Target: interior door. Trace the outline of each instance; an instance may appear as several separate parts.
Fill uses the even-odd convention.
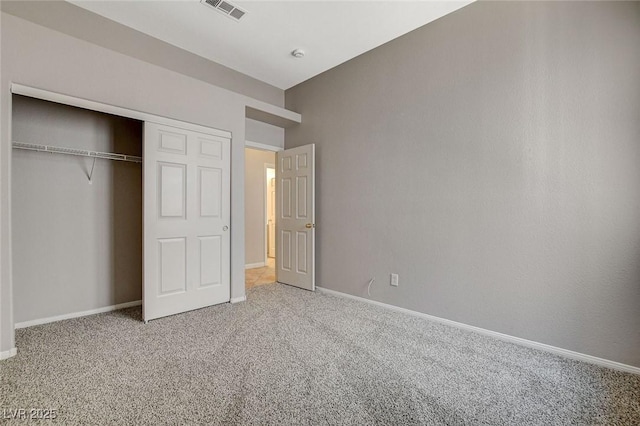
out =
[[[278,282],[284,283],[312,291],[315,289],[315,145],[312,144],[277,152],[276,179],[276,266]]]
[[[144,128],[144,192],[144,256],[143,317],[144,321],[230,301],[230,139],[211,134],[207,134],[146,122]]]

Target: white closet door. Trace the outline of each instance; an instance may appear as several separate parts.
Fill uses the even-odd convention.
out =
[[[276,173],[276,196],[277,200],[276,209],[276,268],[278,282],[287,284],[313,291],[315,290],[315,174],[315,145],[311,144],[278,152],[276,156],[277,160]]]
[[[230,221],[230,139],[146,122],[144,130],[144,262],[143,315],[144,321],[230,301],[230,233],[228,228]]]

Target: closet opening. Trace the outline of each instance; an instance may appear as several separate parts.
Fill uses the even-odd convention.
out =
[[[143,207],[142,158],[143,122],[137,120],[13,94],[12,99],[12,140],[14,144],[12,155],[12,250],[14,319],[16,328],[97,312],[141,304],[143,259]]]
[[[276,282],[276,251],[275,247],[276,225],[275,203],[276,199],[275,171],[276,157],[275,152],[250,148],[245,148],[245,288],[248,290],[256,286]]]

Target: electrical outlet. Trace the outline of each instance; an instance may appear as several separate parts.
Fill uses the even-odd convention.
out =
[[[391,278],[390,285],[392,286],[396,286],[396,288],[399,284],[399,278],[398,274],[391,274]]]

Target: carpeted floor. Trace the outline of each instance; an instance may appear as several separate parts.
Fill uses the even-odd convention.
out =
[[[300,290],[275,283],[253,288],[246,303],[216,306],[143,324],[137,308],[17,330],[18,356],[0,363],[0,400],[6,423],[26,424],[5,418],[16,409],[56,409],[58,424],[150,424],[286,424],[297,425],[338,424],[517,424],[640,424],[640,377],[570,360],[347,299]]]

